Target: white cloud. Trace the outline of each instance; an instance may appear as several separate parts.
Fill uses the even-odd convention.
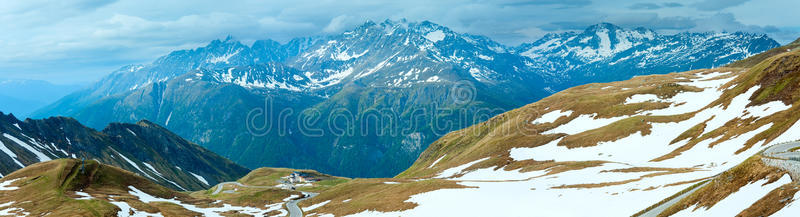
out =
[[[342,32],[345,27],[348,17],[347,15],[341,15],[333,18],[328,25],[323,28],[322,31],[327,33]]]

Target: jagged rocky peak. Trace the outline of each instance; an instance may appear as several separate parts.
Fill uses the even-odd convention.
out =
[[[280,43],[271,39],[264,39],[262,40],[257,40],[253,43],[252,47],[255,49],[256,48],[264,47],[265,48],[269,48],[280,47],[281,45]]]
[[[589,27],[578,36],[578,44],[585,44],[598,49],[611,49],[619,51],[627,49],[644,41],[648,40],[652,40],[658,35],[654,31],[643,28],[638,28],[631,30],[627,29],[608,23],[600,23]],[[605,52],[600,54],[610,55],[615,52]]]
[[[7,114],[6,114],[1,111],[0,112],[0,120],[4,121],[5,122],[15,122],[19,120],[11,113]]]
[[[374,36],[384,36],[403,35],[407,33],[413,34],[422,37],[428,38],[428,34],[433,34],[434,38],[442,38],[431,41],[437,41],[442,39],[448,35],[452,35],[457,34],[448,28],[429,21],[412,22],[405,19],[393,20],[387,19],[382,22],[378,23],[370,20],[352,30],[342,33],[343,36],[358,37],[367,35]]]
[[[609,23],[604,22],[589,26],[581,34],[588,35],[596,35],[600,33],[629,33],[627,34],[636,33],[641,34],[643,38],[648,38],[652,39],[657,33],[650,29],[642,27],[637,27],[630,29],[625,28]]]
[[[174,61],[182,61],[186,56],[191,55],[198,55],[229,54],[236,53],[236,51],[247,47],[238,41],[233,39],[233,38],[229,36],[223,40],[217,39],[212,41],[206,46],[193,49],[183,50],[174,51],[169,54],[158,59],[154,62],[155,64],[164,63],[168,63]],[[223,61],[222,59],[214,60],[209,59],[208,62],[216,62]]]
[[[190,82],[195,79],[218,83],[228,83],[235,84],[250,89],[280,89],[293,91],[297,92],[304,91],[317,87],[315,84],[310,83],[310,79],[300,71],[276,62],[232,67],[222,69],[198,69],[194,74],[184,80]]]
[[[602,22],[594,25],[592,25],[586,28],[585,33],[608,32],[612,32],[623,28],[610,23],[605,22]]]
[[[535,42],[522,44],[517,50],[528,53],[539,50],[546,51],[552,49],[546,49],[560,46],[569,42],[574,46],[587,46],[597,48],[617,49],[618,50],[630,48],[633,45],[630,43],[641,43],[642,41],[653,40],[659,35],[652,30],[646,28],[640,27],[633,29],[626,29],[610,23],[601,23],[587,27],[582,33],[572,32],[550,33]]]

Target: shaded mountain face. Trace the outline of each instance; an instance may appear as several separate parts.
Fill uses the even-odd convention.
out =
[[[156,60],[150,64],[125,66],[113,72],[87,88],[71,93],[60,100],[33,113],[33,117],[41,118],[77,112],[100,99],[110,96],[123,93],[158,82],[163,82],[199,68],[220,68],[258,64],[264,64],[284,60],[289,54],[298,52],[304,49],[311,39],[295,39],[283,45],[271,40],[256,41],[252,46],[246,46],[229,37],[224,40],[214,40],[209,45],[192,50],[185,50],[175,51]]]
[[[429,144],[448,132],[464,128],[506,111],[535,101],[571,85],[592,82],[596,79],[624,79],[638,74],[638,64],[655,57],[635,57],[637,49],[663,50],[660,59],[671,60],[683,55],[686,46],[718,43],[701,36],[688,38],[685,46],[667,46],[674,41],[654,39],[667,36],[652,35],[654,42],[643,36],[627,50],[618,42],[593,33],[615,30],[613,34],[638,31],[647,36],[647,30],[625,30],[606,24],[591,27],[584,33],[563,33],[585,36],[589,39],[566,43],[572,47],[545,52],[505,46],[485,37],[459,33],[430,22],[385,21],[380,23],[368,22],[352,30],[336,35],[295,39],[285,45],[263,40],[247,46],[233,40],[215,41],[202,48],[174,52],[147,65],[127,67],[113,73],[87,90],[77,92],[38,112],[38,116],[59,115],[72,116],[91,127],[100,128],[111,122],[135,122],[141,119],[153,120],[178,134],[247,167],[273,166],[316,169],[331,174],[354,177],[390,177],[407,168]],[[682,61],[644,62],[648,73],[656,74],[726,62],[778,45],[764,37],[742,38],[732,34],[714,40],[722,44],[739,44],[748,48],[729,46],[725,49],[749,51],[738,54],[720,52],[710,55],[718,61],[698,62],[685,57]],[[572,52],[573,60],[556,62],[561,50],[575,50],[578,45],[601,56],[579,56],[580,52]],[[610,59],[622,60],[626,54],[633,60],[610,64]],[[619,51],[606,55],[606,42]],[[588,68],[598,68],[595,74],[585,73]],[[617,68],[600,70],[600,66]]]
[[[141,121],[136,124],[111,124],[100,132],[84,126],[72,118],[57,117],[40,120],[28,119],[20,122],[12,115],[0,114],[0,146],[3,152],[0,156],[0,173],[5,175],[31,164],[61,158],[79,158],[95,160],[131,171],[154,182],[178,190],[196,190],[203,189],[224,181],[233,180],[246,174],[249,170],[182,138],[155,124],[147,121]]]
[[[430,146],[410,168],[396,177],[399,183],[368,184],[362,186],[373,190],[348,193],[342,189],[351,185],[338,186],[306,202],[312,204],[332,200],[308,214],[346,216],[434,216],[443,215],[466,216],[524,216],[534,212],[544,216],[768,216],[774,213],[788,216],[797,215],[798,150],[800,146],[800,84],[795,82],[800,76],[800,50],[793,44],[769,55],[753,57],[764,60],[747,68],[722,67],[659,75],[642,76],[619,82],[587,84],[562,91],[536,102],[491,118],[485,122],[445,135]],[[390,198],[387,203],[415,203],[401,208],[365,203],[370,198]],[[514,209],[485,209],[500,206]],[[586,209],[574,209],[576,203]],[[357,203],[342,203],[348,199]]]

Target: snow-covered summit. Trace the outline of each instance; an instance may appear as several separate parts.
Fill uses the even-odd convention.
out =
[[[589,82],[603,82],[627,79],[636,75],[670,72],[719,66],[727,64],[778,46],[779,44],[765,35],[738,32],[734,33],[681,33],[673,35],[662,35],[645,28],[626,29],[609,23],[602,23],[590,26],[582,32],[569,32],[548,34],[533,43],[526,43],[514,48],[515,52],[526,57],[545,74],[552,74],[572,80],[567,86]]]

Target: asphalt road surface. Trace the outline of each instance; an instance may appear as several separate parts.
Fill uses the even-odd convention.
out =
[[[761,159],[765,164],[783,169],[789,172],[793,180],[796,180],[800,179],[800,158],[800,152],[790,150],[794,148],[800,147],[800,142],[791,142],[787,143],[783,143],[774,145],[768,148],[764,151],[762,155],[766,157]]]
[[[297,204],[302,201],[305,200],[312,198],[318,195],[318,193],[304,192],[302,193],[306,196],[305,197],[293,200],[290,201],[286,203],[286,206],[289,212],[289,216],[292,217],[302,217],[303,215],[302,211],[298,206]]]

